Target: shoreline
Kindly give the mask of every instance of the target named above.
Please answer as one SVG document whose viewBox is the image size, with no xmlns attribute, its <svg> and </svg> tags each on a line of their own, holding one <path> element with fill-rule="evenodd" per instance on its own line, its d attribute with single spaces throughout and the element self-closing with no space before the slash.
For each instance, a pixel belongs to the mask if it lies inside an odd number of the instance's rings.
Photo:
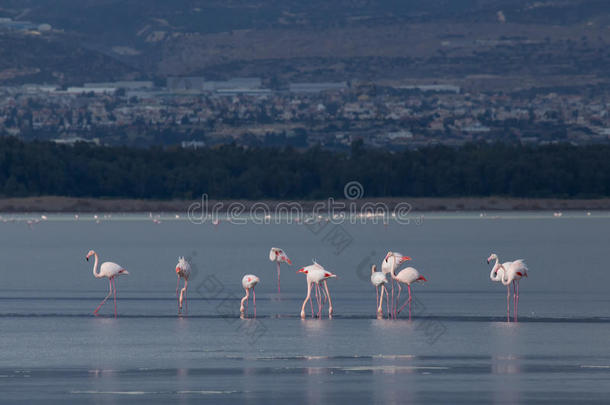
<svg viewBox="0 0 610 405">
<path fill-rule="evenodd" d="M 360 210 L 364 204 L 385 204 L 391 211 L 398 205 L 410 204 L 412 211 L 523 211 L 580 210 L 610 210 L 610 198 L 594 199 L 516 198 L 498 197 L 414 198 L 406 197 L 402 198 L 378 198 L 350 200 L 334 200 L 335 206 L 355 204 L 356 209 Z M 186 212 L 192 206 L 201 211 L 202 200 L 148 200 L 126 199 L 82 198 L 46 196 L 42 197 L 12 198 L 0 198 L 0 213 L 26 213 L 35 212 L 58 213 L 77 213 L 100 212 L 116 213 L 165 212 Z M 328 211 L 328 200 L 297 200 L 293 201 L 263 200 L 256 201 L 246 200 L 209 200 L 207 204 L 209 211 L 218 206 L 217 212 L 226 212 L 231 204 L 242 204 L 248 211 L 256 205 L 265 204 L 273 211 L 280 203 L 289 204 L 299 204 L 304 212 L 311 212 L 316 204 L 325 207 L 319 212 Z M 346 211 L 349 209 L 337 209 L 337 211 Z"/>
</svg>

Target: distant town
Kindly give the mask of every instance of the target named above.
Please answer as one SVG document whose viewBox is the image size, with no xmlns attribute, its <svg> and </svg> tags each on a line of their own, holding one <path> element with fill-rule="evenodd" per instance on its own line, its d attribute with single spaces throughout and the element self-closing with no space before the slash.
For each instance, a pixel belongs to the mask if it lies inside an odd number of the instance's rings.
<svg viewBox="0 0 610 405">
<path fill-rule="evenodd" d="M 0 133 L 27 139 L 46 139 L 61 143 L 82 141 L 106 144 L 150 145 L 155 144 L 179 144 L 185 147 L 196 147 L 234 142 L 245 145 L 291 145 L 295 147 L 306 147 L 317 144 L 337 148 L 348 147 L 354 138 L 362 138 L 366 144 L 394 148 L 417 147 L 434 143 L 457 144 L 479 140 L 517 140 L 530 143 L 547 143 L 557 141 L 567 141 L 578 144 L 609 141 L 610 137 L 610 101 L 604 93 L 585 95 L 553 93 L 509 94 L 492 92 L 473 94 L 451 84 L 432 84 L 384 86 L 373 83 L 358 82 L 290 83 L 283 89 L 274 89 L 264 86 L 261 78 L 235 78 L 225 81 L 209 81 L 201 77 L 169 77 L 165 87 L 156 87 L 152 81 L 134 81 L 85 83 L 81 86 L 61 88 L 53 85 L 33 84 L 0 88 Z"/>
</svg>

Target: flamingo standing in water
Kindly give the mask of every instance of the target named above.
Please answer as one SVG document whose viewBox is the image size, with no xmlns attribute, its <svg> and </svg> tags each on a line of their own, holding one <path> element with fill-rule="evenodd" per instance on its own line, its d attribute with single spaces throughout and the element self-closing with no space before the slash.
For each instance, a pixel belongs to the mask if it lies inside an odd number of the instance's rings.
<svg viewBox="0 0 610 405">
<path fill-rule="evenodd" d="M 523 277 L 528 277 L 528 269 L 523 259 L 519 259 L 512 262 L 508 262 L 500 263 L 498 256 L 494 253 L 492 253 L 487 260 L 488 265 L 492 260 L 496 260 L 490 274 L 490 279 L 497 282 L 499 281 L 507 287 L 507 321 L 510 322 L 510 285 L 513 284 L 513 301 L 514 321 L 516 322 L 518 318 L 519 283 L 520 279 Z"/>
<path fill-rule="evenodd" d="M 376 288 L 377 293 L 377 297 L 376 306 L 378 315 L 382 316 L 383 312 L 382 306 L 384 291 L 386 298 L 386 306 L 389 312 L 388 293 L 385 287 L 387 280 L 386 275 L 382 272 L 376 272 L 376 265 L 372 265 L 371 272 L 371 282 Z M 381 286 L 381 295 L 380 292 L 380 288 Z"/>
<path fill-rule="evenodd" d="M 393 314 L 394 318 L 396 318 L 405 306 L 409 303 L 409 319 L 411 319 L 411 303 L 412 301 L 411 284 L 421 282 L 425 282 L 428 280 L 421 275 L 415 268 L 411 267 L 407 267 L 399 272 L 396 276 L 394 269 L 391 274 L 392 278 L 398 282 L 398 286 L 399 290 L 397 300 L 399 303 L 400 294 L 402 289 L 401 284 L 406 284 L 408 288 L 409 297 L 399 310 Z"/>
<path fill-rule="evenodd" d="M 318 317 L 321 317 L 323 303 L 320 294 L 321 292 L 320 283 L 323 283 L 326 294 L 324 300 L 328 297 L 329 305 L 329 317 L 332 317 L 333 310 L 332 303 L 328 287 L 326 281 L 329 278 L 335 278 L 336 275 L 326 270 L 320 265 L 314 261 L 312 265 L 307 266 L 298 270 L 298 272 L 306 274 L 308 290 L 307 291 L 307 295 L 303 303 L 300 316 L 304 319 L 306 317 L 305 308 L 308 301 L 310 302 L 313 318 L 313 306 L 311 303 L 311 287 L 315 284 L 316 292 L 315 290 L 318 307 Z"/>
<path fill-rule="evenodd" d="M 394 271 L 403 263 L 407 261 L 411 260 L 411 258 L 402 254 L 397 252 L 393 252 L 389 251 L 382 262 L 382 270 L 383 274 L 390 274 Z M 392 307 L 391 311 L 394 313 L 396 309 L 394 306 L 394 280 L 395 279 L 391 278 L 391 297 Z"/>
<path fill-rule="evenodd" d="M 280 263 L 284 262 L 290 265 L 293 263 L 291 261 L 283 250 L 279 248 L 272 247 L 269 254 L 269 258 L 271 262 L 276 262 L 277 266 L 278 288 L 278 293 L 280 293 Z"/>
<path fill-rule="evenodd" d="M 185 305 L 185 312 L 188 313 L 187 291 L 188 283 L 189 278 L 191 273 L 191 266 L 189 262 L 183 257 L 179 257 L 178 262 L 175 269 L 177 276 L 177 280 L 176 295 L 178 303 L 179 308 L 178 313 L 182 313 L 183 301 Z M 184 280 L 184 287 L 179 291 L 180 280 L 182 277 Z"/>
<path fill-rule="evenodd" d="M 254 317 L 256 317 L 256 300 L 255 291 L 254 287 L 258 284 L 260 280 L 257 276 L 250 274 L 246 274 L 242 279 L 242 287 L 245 289 L 246 295 L 242 298 L 240 306 L 240 312 L 242 315 L 245 314 L 247 308 L 250 292 L 252 289 L 253 299 L 254 313 Z M 247 305 L 244 308 L 244 302 Z"/>
<path fill-rule="evenodd" d="M 115 318 L 117 317 L 116 292 L 115 277 L 122 275 L 128 275 L 129 272 L 119 265 L 112 262 L 105 262 L 101 264 L 99 271 L 98 270 L 98 265 L 99 259 L 98 254 L 91 249 L 86 256 L 86 260 L 89 261 L 89 257 L 95 256 L 95 260 L 93 270 L 93 275 L 97 278 L 101 278 L 105 277 L 109 279 L 109 293 L 93 312 L 93 314 L 97 316 L 99 310 L 109 297 L 114 293 L 114 308 Z"/>
</svg>

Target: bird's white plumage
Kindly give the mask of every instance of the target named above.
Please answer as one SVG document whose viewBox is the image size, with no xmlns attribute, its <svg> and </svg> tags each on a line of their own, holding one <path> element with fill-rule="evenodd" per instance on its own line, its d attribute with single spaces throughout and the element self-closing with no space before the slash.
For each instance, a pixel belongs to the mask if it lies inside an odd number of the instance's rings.
<svg viewBox="0 0 610 405">
<path fill-rule="evenodd" d="M 388 281 L 385 274 L 382 272 L 378 272 L 376 271 L 371 274 L 371 283 L 376 286 L 379 286 L 383 284 L 386 284 Z"/>
<path fill-rule="evenodd" d="M 249 289 L 253 287 L 259 283 L 260 279 L 256 276 L 252 274 L 247 274 L 243 276 L 242 281 L 242 287 L 245 289 Z"/>
<path fill-rule="evenodd" d="M 176 271 L 177 275 L 187 280 L 189 279 L 191 272 L 191 266 L 189 262 L 183 257 L 179 257 L 178 262 L 176 266 Z"/>
<path fill-rule="evenodd" d="M 108 277 L 108 278 L 120 275 L 121 274 L 128 274 L 124 268 L 116 263 L 112 262 L 105 262 L 101 264 L 100 269 L 99 276 L 102 277 Z"/>
<path fill-rule="evenodd" d="M 270 250 L 269 255 L 269 260 L 273 262 L 293 264 L 292 263 L 291 261 L 286 254 L 282 249 L 274 247 L 273 246 Z"/>
<path fill-rule="evenodd" d="M 396 252 L 388 252 L 386 256 L 382 262 L 382 274 L 388 274 L 397 268 L 405 257 L 403 254 Z"/>
<path fill-rule="evenodd" d="M 415 268 L 411 267 L 407 267 L 399 272 L 396 276 L 396 280 L 402 283 L 409 285 L 416 282 L 424 281 L 420 279 L 421 275 Z"/>
</svg>

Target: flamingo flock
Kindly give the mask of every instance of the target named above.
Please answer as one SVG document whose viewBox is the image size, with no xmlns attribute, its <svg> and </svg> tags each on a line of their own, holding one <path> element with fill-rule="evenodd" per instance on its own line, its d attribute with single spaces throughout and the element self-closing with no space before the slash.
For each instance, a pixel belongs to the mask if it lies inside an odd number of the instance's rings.
<svg viewBox="0 0 610 405">
<path fill-rule="evenodd" d="M 412 316 L 412 304 L 413 300 L 412 285 L 429 281 L 416 268 L 408 266 L 396 272 L 402 264 L 413 259 L 398 252 L 389 251 L 381 262 L 381 272 L 374 263 L 371 267 L 370 283 L 376 288 L 376 303 L 375 308 L 377 317 L 382 319 L 384 295 L 386 303 L 386 313 L 388 318 L 397 319 L 408 304 L 409 320 Z M 338 277 L 314 260 L 312 264 L 301 268 L 296 272 L 305 274 L 307 286 L 306 296 L 301 306 L 300 317 L 305 319 L 307 302 L 310 306 L 311 316 L 321 318 L 327 301 L 329 318 L 333 317 L 333 306 L 327 280 Z M 510 322 L 510 287 L 513 286 L 513 321 L 518 321 L 519 283 L 521 279 L 528 276 L 528 268 L 523 259 L 501 263 L 497 255 L 493 252 L 487 259 L 488 264 L 494 261 L 489 278 L 495 282 L 501 282 L 507 289 L 507 321 Z M 114 316 L 117 317 L 117 299 L 116 278 L 121 275 L 129 275 L 129 271 L 114 262 L 104 262 L 99 266 L 99 255 L 91 249 L 86 256 L 87 261 L 94 255 L 93 275 L 97 278 L 107 278 L 109 282 L 109 293 L 95 309 L 93 314 L 97 316 L 100 309 L 110 297 L 114 295 Z M 183 257 L 179 257 L 175 269 L 177 277 L 176 294 L 179 315 L 188 313 L 187 291 L 189 278 L 191 274 L 191 264 Z M 253 274 L 245 274 L 242 279 L 242 284 L 245 294 L 240 303 L 240 315 L 246 317 L 250 296 L 252 295 L 253 316 L 256 317 L 256 299 L 255 286 L 260 282 L 260 278 Z M 268 258 L 277 265 L 278 293 L 280 293 L 280 263 L 293 264 L 281 248 L 272 247 Z M 407 288 L 408 296 L 400 306 L 400 300 L 404 284 Z M 390 274 L 390 283 L 391 299 L 389 298 L 387 274 Z M 312 290 L 315 297 L 317 312 L 313 309 Z M 180 289 L 180 280 L 184 279 L 184 287 Z M 398 292 L 394 295 L 394 284 L 396 284 Z"/>
</svg>

